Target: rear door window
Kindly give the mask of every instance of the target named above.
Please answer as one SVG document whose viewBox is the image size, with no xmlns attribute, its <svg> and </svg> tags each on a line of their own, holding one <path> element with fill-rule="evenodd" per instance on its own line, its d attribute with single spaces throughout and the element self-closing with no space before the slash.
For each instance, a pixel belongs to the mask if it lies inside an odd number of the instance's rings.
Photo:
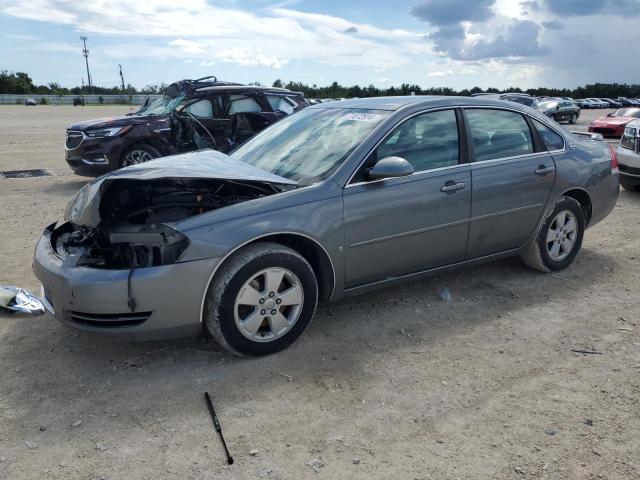
<svg viewBox="0 0 640 480">
<path fill-rule="evenodd" d="M 531 132 L 527 123 L 522 114 L 506 110 L 480 109 L 466 109 L 465 115 L 471 134 L 475 157 L 475 161 L 483 161 L 531 154 L 534 150 Z"/>
<path fill-rule="evenodd" d="M 546 146 L 547 150 L 551 151 L 558 150 L 562 150 L 564 147 L 564 141 L 562 137 L 550 128 L 535 119 L 531 119 L 535 127 L 540 134 Z"/>
<path fill-rule="evenodd" d="M 229 97 L 229 105 L 228 114 L 230 115 L 239 113 L 260 112 L 262 111 L 262 109 L 256 100 L 253 98 L 242 95 L 233 95 Z"/>
<path fill-rule="evenodd" d="M 192 105 L 186 106 L 186 110 L 193 115 L 200 118 L 214 118 L 214 111 L 212 103 L 209 99 L 204 99 L 191 104 Z"/>
</svg>

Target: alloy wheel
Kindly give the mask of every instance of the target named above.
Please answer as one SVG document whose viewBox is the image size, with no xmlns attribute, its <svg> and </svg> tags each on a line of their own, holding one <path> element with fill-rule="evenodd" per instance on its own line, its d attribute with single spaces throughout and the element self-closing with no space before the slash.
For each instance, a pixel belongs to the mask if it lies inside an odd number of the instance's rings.
<svg viewBox="0 0 640 480">
<path fill-rule="evenodd" d="M 146 162 L 152 160 L 154 157 L 146 151 L 136 149 L 129 152 L 125 157 L 123 162 L 123 166 L 127 166 L 134 165 Z"/>
<path fill-rule="evenodd" d="M 575 216 L 570 210 L 563 210 L 556 215 L 549 227 L 546 240 L 547 250 L 550 257 L 553 261 L 560 262 L 570 255 L 576 243 L 578 228 L 578 224 Z"/>
<path fill-rule="evenodd" d="M 301 314 L 304 302 L 304 292 L 299 278 L 289 270 L 282 268 L 267 268 L 253 275 L 241 287 L 236 297 L 234 308 L 234 317 L 236 325 L 243 336 L 253 341 L 260 342 L 270 342 L 282 337 L 294 326 Z"/>
</svg>

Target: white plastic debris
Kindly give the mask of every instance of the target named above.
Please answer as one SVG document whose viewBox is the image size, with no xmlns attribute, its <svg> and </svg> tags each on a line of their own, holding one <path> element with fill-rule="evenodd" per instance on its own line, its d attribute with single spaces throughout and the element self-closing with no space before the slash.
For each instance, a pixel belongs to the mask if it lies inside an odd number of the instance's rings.
<svg viewBox="0 0 640 480">
<path fill-rule="evenodd" d="M 444 287 L 439 292 L 439 296 L 441 300 L 449 302 L 452 299 L 449 291 L 448 288 Z"/>
<path fill-rule="evenodd" d="M 27 291 L 21 288 L 13 286 L 0 286 L 0 307 L 8 310 L 35 315 L 41 315 L 46 311 L 43 303 L 38 297 Z"/>
</svg>

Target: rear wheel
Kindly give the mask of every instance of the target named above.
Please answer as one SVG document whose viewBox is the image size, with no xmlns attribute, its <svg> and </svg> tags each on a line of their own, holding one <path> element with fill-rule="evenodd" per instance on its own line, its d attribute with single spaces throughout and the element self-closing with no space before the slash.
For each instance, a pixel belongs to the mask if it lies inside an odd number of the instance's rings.
<svg viewBox="0 0 640 480">
<path fill-rule="evenodd" d="M 240 355 L 265 355 L 277 352 L 287 347 L 301 335 L 309 324 L 315 312 L 318 296 L 317 281 L 312 267 L 298 252 L 277 243 L 258 243 L 244 248 L 225 263 L 212 282 L 207 297 L 204 320 L 208 330 L 218 343 L 233 354 Z"/>
<path fill-rule="evenodd" d="M 585 216 L 581 206 L 574 198 L 563 196 L 556 201 L 554 209 L 549 213 L 540 226 L 535 241 L 532 246 L 521 258 L 526 265 L 533 269 L 544 272 L 548 272 L 562 270 L 572 263 L 581 247 L 585 225 Z"/>
<path fill-rule="evenodd" d="M 121 167 L 129 166 L 147 162 L 148 161 L 161 156 L 160 152 L 149 145 L 141 144 L 140 145 L 136 145 L 127 150 L 123 155 L 121 159 Z"/>
<path fill-rule="evenodd" d="M 577 123 L 578 117 L 577 113 L 575 114 L 573 114 L 570 120 L 570 123 L 573 124 Z"/>
</svg>

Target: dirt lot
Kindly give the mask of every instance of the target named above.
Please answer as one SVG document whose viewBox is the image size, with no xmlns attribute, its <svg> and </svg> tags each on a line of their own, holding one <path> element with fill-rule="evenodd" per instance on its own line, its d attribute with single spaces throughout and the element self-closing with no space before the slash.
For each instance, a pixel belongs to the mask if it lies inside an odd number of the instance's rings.
<svg viewBox="0 0 640 480">
<path fill-rule="evenodd" d="M 391 478 L 414 479 L 640 479 L 640 305 L 636 288 L 640 281 L 640 195 L 621 190 L 618 206 L 608 219 L 587 232 L 577 263 L 559 275 L 536 274 L 512 259 L 412 283 L 324 307 L 303 337 L 289 350 L 269 358 L 239 359 L 223 354 L 215 344 L 202 338 L 160 343 L 126 344 L 75 334 L 47 316 L 32 318 L 0 314 L 0 479 L 212 479 Z M 28 179 L 0 179 L 0 284 L 15 284 L 39 291 L 31 269 L 32 248 L 43 227 L 61 217 L 67 199 L 86 181 L 71 174 L 64 163 L 63 131 L 71 121 L 124 113 L 127 107 L 0 107 L 0 170 L 47 168 L 54 176 Z M 227 467 L 203 399 L 205 389 L 212 393 L 235 464 Z M 600 355 L 575 354 L 571 349 L 595 349 Z M 441 301 L 439 293 L 446 286 L 453 300 Z M 581 123 L 603 113 L 585 111 Z M 314 458 L 320 461 L 319 474 L 307 464 Z"/>
</svg>

